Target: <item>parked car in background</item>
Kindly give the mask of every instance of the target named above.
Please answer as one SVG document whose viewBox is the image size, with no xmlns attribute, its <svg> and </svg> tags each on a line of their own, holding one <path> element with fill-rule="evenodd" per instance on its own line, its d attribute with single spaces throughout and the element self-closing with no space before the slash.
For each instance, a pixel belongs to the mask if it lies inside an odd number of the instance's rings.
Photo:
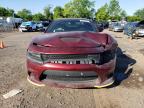
<svg viewBox="0 0 144 108">
<path fill-rule="evenodd" d="M 37 30 L 36 25 L 36 23 L 31 21 L 27 21 L 29 22 L 21 22 L 23 23 L 19 26 L 19 30 L 20 32 L 29 31 L 36 31 Z"/>
<path fill-rule="evenodd" d="M 104 24 L 101 22 L 97 22 L 97 27 L 99 32 L 102 32 L 104 29 Z"/>
<path fill-rule="evenodd" d="M 140 36 L 143 36 L 144 38 L 144 20 L 142 21 L 141 21 L 138 23 L 137 24 L 135 29 L 133 33 L 133 38 Z"/>
<path fill-rule="evenodd" d="M 138 23 L 139 22 L 128 22 L 124 27 L 124 34 L 128 36 L 129 37 L 133 37 L 133 34 L 136 29 L 136 27 Z"/>
<path fill-rule="evenodd" d="M 114 25 L 115 22 L 111 22 L 110 24 L 109 22 L 109 28 L 108 26 L 109 31 L 113 31 Z"/>
<path fill-rule="evenodd" d="M 31 42 L 27 50 L 27 63 L 28 77 L 28 81 L 36 85 L 40 86 L 44 86 L 47 84 L 51 86 L 64 87 L 76 88 L 97 87 L 105 87 L 111 85 L 114 81 L 113 75 L 116 63 L 116 54 L 117 44 L 116 40 L 109 35 L 104 33 L 98 33 L 97 30 L 96 24 L 87 19 L 80 19 L 76 18 L 74 19 L 59 19 L 52 22 L 45 32 L 45 34 L 34 38 Z"/>
<path fill-rule="evenodd" d="M 109 22 L 108 27 L 109 31 L 113 31 L 114 24 L 119 22 L 116 20 L 114 20 L 110 21 L 109 19 Z"/>
<path fill-rule="evenodd" d="M 106 20 L 104 23 L 103 21 L 104 28 L 108 28 L 109 26 L 109 24 Z"/>
<path fill-rule="evenodd" d="M 128 35 L 128 33 L 129 27 L 131 23 L 130 22 L 126 22 L 128 23 L 124 25 L 124 30 L 123 31 L 124 35 Z"/>
<path fill-rule="evenodd" d="M 113 31 L 116 32 L 123 32 L 123 25 L 122 27 L 121 23 L 117 22 L 113 24 Z"/>
<path fill-rule="evenodd" d="M 49 25 L 50 23 L 50 21 L 40 21 L 42 22 L 37 22 L 37 30 L 40 31 L 45 31 Z"/>
</svg>

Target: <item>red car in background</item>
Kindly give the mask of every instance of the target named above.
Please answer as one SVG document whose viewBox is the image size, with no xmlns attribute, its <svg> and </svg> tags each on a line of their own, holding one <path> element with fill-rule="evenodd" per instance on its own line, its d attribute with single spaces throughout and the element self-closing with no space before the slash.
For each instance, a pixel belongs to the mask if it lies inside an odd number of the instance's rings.
<svg viewBox="0 0 144 108">
<path fill-rule="evenodd" d="M 34 84 L 39 86 L 43 86 L 47 85 L 61 87 L 78 88 L 97 87 L 102 88 L 100 87 L 105 87 L 111 85 L 114 81 L 113 74 L 115 69 L 116 61 L 116 50 L 118 45 L 115 39 L 113 39 L 110 35 L 103 33 L 98 33 L 95 23 L 87 19 L 59 19 L 52 22 L 46 31 L 44 35 L 34 38 L 31 42 L 27 50 L 27 63 L 28 77 L 28 81 Z"/>
</svg>

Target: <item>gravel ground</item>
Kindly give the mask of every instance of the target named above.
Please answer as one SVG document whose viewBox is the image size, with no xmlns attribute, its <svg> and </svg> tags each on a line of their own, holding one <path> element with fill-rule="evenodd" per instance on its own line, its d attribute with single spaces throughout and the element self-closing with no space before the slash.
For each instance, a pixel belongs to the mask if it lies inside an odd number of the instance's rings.
<svg viewBox="0 0 144 108">
<path fill-rule="evenodd" d="M 47 87 L 49 86 L 43 87 L 37 87 L 29 83 L 26 79 L 27 76 L 25 63 L 26 59 L 26 49 L 31 39 L 36 36 L 42 34 L 37 32 L 27 33 L 29 32 L 22 33 L 18 32 L 8 33 L 0 33 L 0 40 L 3 40 L 7 47 L 3 49 L 0 49 L 0 104 L 1 108 L 143 108 L 144 104 L 144 93 L 143 95 L 144 87 L 144 65 L 143 67 L 144 61 L 144 56 L 141 50 L 144 50 L 144 38 L 135 40 L 131 40 L 126 38 L 122 33 L 118 33 L 112 32 L 105 30 L 104 32 L 108 33 L 115 37 L 118 42 L 119 46 L 118 53 L 117 51 L 118 56 L 116 70 L 115 74 L 117 81 L 111 87 L 102 89 L 74 89 Z M 13 97 L 5 99 L 1 96 L 13 89 L 22 89 L 23 91 L 19 94 L 18 94 Z"/>
</svg>

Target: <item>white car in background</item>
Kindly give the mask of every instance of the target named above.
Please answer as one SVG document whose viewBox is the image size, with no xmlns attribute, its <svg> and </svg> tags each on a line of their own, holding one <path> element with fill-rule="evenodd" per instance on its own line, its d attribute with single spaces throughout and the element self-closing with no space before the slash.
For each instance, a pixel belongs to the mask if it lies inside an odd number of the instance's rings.
<svg viewBox="0 0 144 108">
<path fill-rule="evenodd" d="M 20 32 L 27 31 L 36 31 L 37 30 L 36 23 L 31 21 L 27 21 L 29 22 L 24 22 L 20 25 L 19 30 Z"/>
</svg>

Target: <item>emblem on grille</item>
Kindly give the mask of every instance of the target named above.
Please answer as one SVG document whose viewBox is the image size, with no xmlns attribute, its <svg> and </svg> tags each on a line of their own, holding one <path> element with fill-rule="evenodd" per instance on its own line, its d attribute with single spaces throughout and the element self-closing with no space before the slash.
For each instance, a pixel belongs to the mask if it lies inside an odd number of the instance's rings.
<svg viewBox="0 0 144 108">
<path fill-rule="evenodd" d="M 71 75 L 67 74 L 65 75 L 68 77 Z"/>
</svg>

